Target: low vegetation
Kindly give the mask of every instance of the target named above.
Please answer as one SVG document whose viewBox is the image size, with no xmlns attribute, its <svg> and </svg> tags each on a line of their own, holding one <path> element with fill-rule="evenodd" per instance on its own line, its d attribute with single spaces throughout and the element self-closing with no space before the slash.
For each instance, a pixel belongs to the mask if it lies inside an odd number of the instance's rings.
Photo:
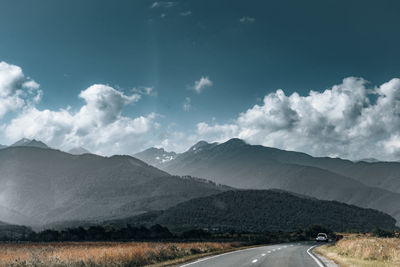
<svg viewBox="0 0 400 267">
<path fill-rule="evenodd" d="M 239 246 L 238 243 L 199 242 L 189 243 L 124 242 L 123 242 L 66 242 L 62 243 L 38 243 L 16 244 L 2 244 L 0 247 L 0 266 L 142 266 L 198 255 L 229 250 Z"/>
<path fill-rule="evenodd" d="M 337 262 L 340 266 L 349 267 L 353 266 L 370 267 L 389 267 L 400 266 L 400 239 L 396 237 L 381 237 L 374 235 L 350 235 L 339 241 L 335 244 L 322 246 L 317 248 L 316 252 L 321 254 Z"/>
<path fill-rule="evenodd" d="M 128 266 L 141 266 L 154 264 L 177 263 L 203 256 L 232 250 L 242 247 L 260 244 L 291 242 L 313 239 L 318 232 L 325 232 L 332 235 L 331 231 L 321 226 L 313 225 L 303 230 L 298 230 L 294 232 L 274 232 L 252 233 L 229 231 L 231 232 L 212 232 L 201 229 L 193 229 L 177 234 L 172 234 L 167 228 L 157 225 L 149 228 L 143 227 L 133 227 L 128 225 L 127 227 L 118 229 L 110 227 L 93 226 L 88 228 L 78 227 L 58 231 L 54 230 L 46 230 L 38 233 L 32 232 L 24 239 L 3 241 L 0 245 L 0 266 Z"/>
</svg>

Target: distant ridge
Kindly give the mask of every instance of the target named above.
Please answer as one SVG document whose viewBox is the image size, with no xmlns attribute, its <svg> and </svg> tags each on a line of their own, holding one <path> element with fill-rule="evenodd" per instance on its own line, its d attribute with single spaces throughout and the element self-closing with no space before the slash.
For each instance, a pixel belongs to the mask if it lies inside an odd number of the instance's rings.
<svg viewBox="0 0 400 267">
<path fill-rule="evenodd" d="M 333 201 L 325 201 L 298 196 L 285 191 L 271 190 L 236 190 L 194 199 L 179 204 L 164 211 L 150 213 L 108 223 L 121 226 L 125 224 L 138 225 L 145 224 L 150 225 L 159 224 L 167 227 L 171 230 L 178 232 L 193 229 L 215 229 L 222 232 L 233 230 L 241 232 L 262 232 L 295 231 L 299 229 L 304 229 L 314 224 L 322 225 L 334 231 L 371 231 L 377 228 L 392 230 L 397 229 L 395 225 L 396 221 L 393 217 L 375 210 L 362 208 Z"/>
<path fill-rule="evenodd" d="M 67 152 L 70 154 L 76 155 L 91 154 L 91 152 L 83 147 L 76 147 L 71 149 Z"/>
<path fill-rule="evenodd" d="M 201 141 L 183 153 L 179 154 L 171 161 L 156 166 L 172 174 L 179 175 L 189 175 L 209 179 L 217 183 L 243 189 L 268 189 L 275 188 L 326 200 L 334 200 L 367 208 L 371 208 L 383 211 L 395 217 L 400 222 L 400 163 L 394 162 L 354 162 L 337 158 L 321 157 L 313 157 L 304 153 L 284 150 L 258 145 L 251 145 L 240 139 L 235 138 L 219 144 Z M 140 153 L 136 156 L 151 164 L 147 159 L 141 158 Z"/>
</svg>

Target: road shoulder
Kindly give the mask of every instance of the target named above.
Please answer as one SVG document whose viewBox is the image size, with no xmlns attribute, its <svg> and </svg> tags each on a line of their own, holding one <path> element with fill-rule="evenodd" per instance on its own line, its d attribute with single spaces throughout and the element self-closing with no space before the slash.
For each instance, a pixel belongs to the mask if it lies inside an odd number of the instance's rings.
<svg viewBox="0 0 400 267">
<path fill-rule="evenodd" d="M 325 267 L 340 267 L 332 260 L 327 258 L 323 255 L 320 252 L 320 251 L 312 249 L 311 252 L 312 254 L 320 260 Z"/>
</svg>

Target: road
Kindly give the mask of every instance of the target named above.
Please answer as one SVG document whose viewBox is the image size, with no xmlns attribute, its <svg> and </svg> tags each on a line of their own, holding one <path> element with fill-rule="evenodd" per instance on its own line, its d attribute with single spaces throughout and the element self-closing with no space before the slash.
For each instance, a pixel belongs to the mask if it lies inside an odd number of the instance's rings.
<svg viewBox="0 0 400 267">
<path fill-rule="evenodd" d="M 303 243 L 295 243 L 271 245 L 267 246 L 253 248 L 236 251 L 200 259 L 196 261 L 179 266 L 182 267 L 218 267 L 243 267 L 247 266 L 252 267 L 271 267 L 275 266 L 282 267 L 324 267 L 325 265 L 313 255 L 311 250 L 316 244 L 309 242 Z"/>
</svg>

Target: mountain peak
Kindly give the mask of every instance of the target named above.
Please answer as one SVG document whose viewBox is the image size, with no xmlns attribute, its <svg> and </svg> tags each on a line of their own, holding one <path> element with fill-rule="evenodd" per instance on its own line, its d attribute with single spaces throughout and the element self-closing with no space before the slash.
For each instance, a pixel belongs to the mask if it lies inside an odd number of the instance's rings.
<svg viewBox="0 0 400 267">
<path fill-rule="evenodd" d="M 229 140 L 222 144 L 234 146 L 240 146 L 248 144 L 243 140 L 238 138 L 233 138 Z"/>
<path fill-rule="evenodd" d="M 49 148 L 46 144 L 40 141 L 33 139 L 31 139 L 23 138 L 11 145 L 13 147 L 18 147 L 22 146 L 29 147 L 48 148 Z"/>
<path fill-rule="evenodd" d="M 134 158 L 135 157 L 149 164 L 154 166 L 159 167 L 170 161 L 174 160 L 177 156 L 178 154 L 174 152 L 168 152 L 166 151 L 162 148 L 151 147 L 141 152 L 134 154 Z"/>
<path fill-rule="evenodd" d="M 198 142 L 189 149 L 189 151 L 194 151 L 206 146 L 210 145 L 211 144 L 203 140 L 202 140 Z"/>
</svg>

